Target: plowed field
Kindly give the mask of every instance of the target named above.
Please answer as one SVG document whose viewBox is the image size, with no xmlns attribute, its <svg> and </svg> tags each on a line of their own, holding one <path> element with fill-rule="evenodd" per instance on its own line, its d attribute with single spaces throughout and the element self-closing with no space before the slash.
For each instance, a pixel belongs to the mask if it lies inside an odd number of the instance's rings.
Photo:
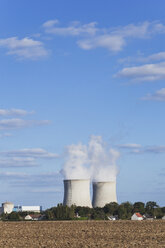
<svg viewBox="0 0 165 248">
<path fill-rule="evenodd" d="M 40 248 L 38 247 L 47 248 L 60 248 L 71 247 L 75 248 L 84 247 L 100 248 L 105 247 L 111 248 L 116 247 L 123 248 L 127 247 L 132 248 L 136 247 L 153 248 L 165 247 L 165 221 L 159 221 L 112 221 L 71 221 L 39 222 L 0 222 L 0 248 L 19 248 L 17 247 L 24 248 L 26 247 L 31 248 Z"/>
</svg>

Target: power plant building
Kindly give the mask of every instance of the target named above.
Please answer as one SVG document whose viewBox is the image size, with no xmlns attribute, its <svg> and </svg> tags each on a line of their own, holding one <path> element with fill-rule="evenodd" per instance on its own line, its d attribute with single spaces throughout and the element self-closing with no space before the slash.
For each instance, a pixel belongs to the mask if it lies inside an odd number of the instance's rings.
<svg viewBox="0 0 165 248">
<path fill-rule="evenodd" d="M 40 206 L 14 206 L 14 207 L 13 211 L 18 212 L 33 212 L 40 213 L 42 211 L 42 207 Z"/>
<path fill-rule="evenodd" d="M 2 202 L 2 207 L 0 207 L 0 214 L 5 213 L 9 214 L 13 211 L 14 205 L 13 203 L 9 202 L 4 202 L 3 204 Z"/>
<path fill-rule="evenodd" d="M 103 207 L 107 204 L 111 202 L 117 202 L 116 191 L 116 181 L 111 181 L 109 182 L 93 182 L 93 198 L 92 203 L 93 207 Z"/>
<path fill-rule="evenodd" d="M 64 196 L 63 205 L 66 205 L 70 207 L 72 205 L 90 207 L 92 207 L 90 196 L 90 180 L 83 179 L 85 180 L 78 179 L 74 179 L 72 180 L 64 180 Z"/>
</svg>

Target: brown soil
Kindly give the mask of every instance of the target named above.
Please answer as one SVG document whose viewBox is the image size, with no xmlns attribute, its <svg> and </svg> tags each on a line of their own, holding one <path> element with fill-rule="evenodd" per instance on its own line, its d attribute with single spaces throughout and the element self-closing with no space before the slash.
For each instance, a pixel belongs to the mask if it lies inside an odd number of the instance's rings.
<svg viewBox="0 0 165 248">
<path fill-rule="evenodd" d="M 33 248 L 54 248 L 56 247 L 61 248 L 70 247 L 77 248 L 82 247 L 103 248 L 101 247 L 116 248 L 123 248 L 127 247 L 132 248 L 136 247 L 139 248 L 154 248 L 165 247 L 165 221 L 158 221 L 153 221 L 90 221 L 71 221 L 33 222 L 0 222 L 0 248 L 26 248 L 24 247 Z"/>
</svg>

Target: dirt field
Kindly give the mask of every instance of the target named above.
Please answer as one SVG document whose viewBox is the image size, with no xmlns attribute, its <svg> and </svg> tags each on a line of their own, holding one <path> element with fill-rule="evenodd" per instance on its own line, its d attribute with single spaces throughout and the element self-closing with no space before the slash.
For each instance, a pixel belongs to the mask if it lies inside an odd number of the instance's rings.
<svg viewBox="0 0 165 248">
<path fill-rule="evenodd" d="M 116 247 L 123 248 L 128 247 L 132 248 L 136 247 L 153 248 L 165 247 L 165 221 L 144 221 L 140 222 L 136 221 L 113 221 L 115 222 L 107 221 L 68 221 L 62 222 L 58 221 L 56 222 L 0 222 L 0 248 L 19 248 L 17 247 L 26 248 L 24 247 L 32 248 L 36 248 L 40 247 L 44 248 L 52 248 L 56 247 L 60 248 L 71 247 L 75 248 L 84 247 L 91 247 L 96 248 L 109 247 L 107 248 Z"/>
</svg>

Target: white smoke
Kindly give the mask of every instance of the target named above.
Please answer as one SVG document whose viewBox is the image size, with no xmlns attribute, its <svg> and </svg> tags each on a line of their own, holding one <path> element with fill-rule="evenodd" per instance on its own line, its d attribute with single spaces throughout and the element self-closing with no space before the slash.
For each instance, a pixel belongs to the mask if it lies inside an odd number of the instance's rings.
<svg viewBox="0 0 165 248">
<path fill-rule="evenodd" d="M 66 180 L 67 179 L 91 179 L 94 181 L 115 181 L 118 170 L 117 168 L 116 161 L 119 157 L 119 155 L 120 155 L 118 151 L 108 147 L 103 141 L 101 136 L 91 136 L 88 145 L 82 145 L 81 143 L 77 145 L 71 145 L 67 147 L 65 157 L 65 161 L 62 172 Z"/>
<path fill-rule="evenodd" d="M 89 142 L 88 150 L 88 154 L 91 171 L 91 179 L 94 181 L 100 181 L 98 182 L 105 181 L 115 181 L 118 170 L 117 168 L 116 161 L 119 157 L 119 155 L 120 155 L 118 151 L 108 147 L 106 143 L 104 143 L 101 136 L 91 136 L 91 138 Z"/>
<path fill-rule="evenodd" d="M 87 147 L 85 146 L 80 143 L 77 145 L 71 145 L 66 148 L 65 158 L 65 162 L 63 167 L 62 174 L 63 174 L 65 179 L 89 179 L 90 177 L 90 172 L 88 167 L 87 169 L 88 163 L 88 156 Z"/>
</svg>

